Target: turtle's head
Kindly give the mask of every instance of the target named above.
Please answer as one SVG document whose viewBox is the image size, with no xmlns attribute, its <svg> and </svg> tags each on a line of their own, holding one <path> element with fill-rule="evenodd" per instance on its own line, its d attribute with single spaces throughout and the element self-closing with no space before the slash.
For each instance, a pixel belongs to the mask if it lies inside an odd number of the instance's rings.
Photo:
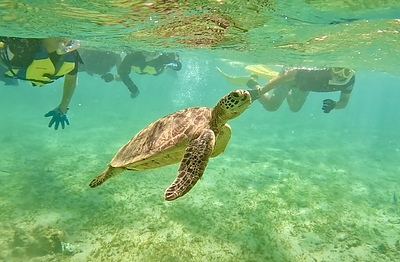
<svg viewBox="0 0 400 262">
<path fill-rule="evenodd" d="M 233 91 L 222 98 L 218 103 L 215 108 L 215 111 L 217 111 L 217 114 L 226 118 L 226 120 L 232 119 L 238 116 L 244 112 L 249 106 L 252 103 L 250 93 L 246 90 L 242 90 L 241 89 Z"/>
</svg>

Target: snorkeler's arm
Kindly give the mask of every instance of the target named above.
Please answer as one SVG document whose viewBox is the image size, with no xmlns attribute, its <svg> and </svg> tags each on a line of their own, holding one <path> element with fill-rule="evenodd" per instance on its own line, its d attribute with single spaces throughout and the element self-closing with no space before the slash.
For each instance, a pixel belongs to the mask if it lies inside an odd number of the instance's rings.
<svg viewBox="0 0 400 262">
<path fill-rule="evenodd" d="M 132 94 L 134 93 L 138 93 L 139 92 L 137 87 L 136 85 L 129 76 L 131 69 L 133 56 L 130 54 L 128 54 L 123 60 L 118 68 L 118 73 L 120 78 Z"/>
<path fill-rule="evenodd" d="M 64 129 L 65 125 L 69 125 L 69 121 L 66 114 L 68 110 L 68 107 L 76 86 L 77 74 L 67 74 L 65 76 L 63 92 L 62 99 L 60 105 L 54 109 L 45 114 L 44 117 L 51 117 L 51 119 L 48 125 L 49 129 L 50 128 L 54 125 L 54 129 L 57 130 L 61 124 L 62 129 Z"/>
<path fill-rule="evenodd" d="M 288 71 L 283 74 L 276 77 L 272 79 L 267 83 L 260 89 L 260 94 L 262 95 L 275 88 L 281 84 L 287 82 L 292 81 L 294 80 L 297 73 L 297 69 L 293 69 Z"/>
<path fill-rule="evenodd" d="M 346 107 L 349 101 L 351 93 L 347 93 L 341 92 L 339 101 L 336 102 L 335 110 L 336 109 L 342 109 Z"/>
<path fill-rule="evenodd" d="M 122 60 L 121 55 L 119 52 L 116 60 L 116 64 L 117 72 L 120 67 L 122 62 Z"/>
<path fill-rule="evenodd" d="M 77 79 L 77 74 L 72 75 L 68 74 L 66 75 L 65 76 L 63 90 L 62 98 L 59 107 L 62 112 L 62 113 L 66 114 L 68 109 L 68 107 L 76 87 Z"/>
</svg>

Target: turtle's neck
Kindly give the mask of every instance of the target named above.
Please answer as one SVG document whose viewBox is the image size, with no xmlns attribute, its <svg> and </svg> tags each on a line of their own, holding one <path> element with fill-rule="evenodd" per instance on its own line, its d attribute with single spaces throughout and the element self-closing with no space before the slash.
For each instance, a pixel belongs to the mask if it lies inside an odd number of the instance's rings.
<svg viewBox="0 0 400 262">
<path fill-rule="evenodd" d="M 211 119 L 210 126 L 214 133 L 218 133 L 218 129 L 219 131 L 221 127 L 226 124 L 227 120 L 225 113 L 219 106 L 217 106 L 213 108 L 211 115 Z"/>
</svg>

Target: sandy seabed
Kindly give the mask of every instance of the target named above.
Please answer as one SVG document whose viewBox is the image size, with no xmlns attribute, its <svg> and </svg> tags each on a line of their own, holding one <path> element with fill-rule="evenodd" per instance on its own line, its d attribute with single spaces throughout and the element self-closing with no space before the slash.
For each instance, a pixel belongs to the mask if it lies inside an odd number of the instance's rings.
<svg viewBox="0 0 400 262">
<path fill-rule="evenodd" d="M 124 138 L 113 139 L 106 143 L 99 143 L 99 138 L 119 130 L 87 130 L 87 135 L 76 144 L 74 135 L 24 134 L 23 130 L 3 135 L 0 163 L 0 177 L 1 181 L 0 202 L 2 209 L 0 216 L 0 260 L 7 261 L 303 261 L 394 261 L 400 257 L 400 204 L 396 201 L 399 194 L 399 141 L 387 143 L 372 133 L 359 139 L 360 132 L 342 132 L 339 138 L 329 133 L 330 141 L 343 141 L 329 147 L 325 133 L 283 133 L 276 124 L 268 137 L 255 134 L 254 126 L 244 127 L 234 134 L 226 152 L 210 161 L 203 177 L 187 195 L 173 202 L 164 202 L 163 192 L 175 178 L 178 166 L 174 165 L 154 170 L 124 173 L 95 189 L 89 189 L 88 184 L 107 164 L 116 151 L 124 143 Z M 374 139 L 380 144 L 378 151 L 370 146 Z"/>
</svg>

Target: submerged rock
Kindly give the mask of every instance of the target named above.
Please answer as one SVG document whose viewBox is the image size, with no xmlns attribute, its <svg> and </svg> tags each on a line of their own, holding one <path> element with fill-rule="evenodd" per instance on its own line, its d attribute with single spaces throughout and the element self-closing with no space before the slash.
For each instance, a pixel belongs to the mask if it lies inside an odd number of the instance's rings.
<svg viewBox="0 0 400 262">
<path fill-rule="evenodd" d="M 76 253 L 76 248 L 69 243 L 64 242 L 65 236 L 65 232 L 57 228 L 38 226 L 33 229 L 27 230 L 17 227 L 13 227 L 14 232 L 12 240 L 10 243 L 10 247 L 12 250 L 12 257 L 25 258 L 40 257 L 48 255 L 63 254 L 68 254 L 70 255 Z"/>
</svg>

